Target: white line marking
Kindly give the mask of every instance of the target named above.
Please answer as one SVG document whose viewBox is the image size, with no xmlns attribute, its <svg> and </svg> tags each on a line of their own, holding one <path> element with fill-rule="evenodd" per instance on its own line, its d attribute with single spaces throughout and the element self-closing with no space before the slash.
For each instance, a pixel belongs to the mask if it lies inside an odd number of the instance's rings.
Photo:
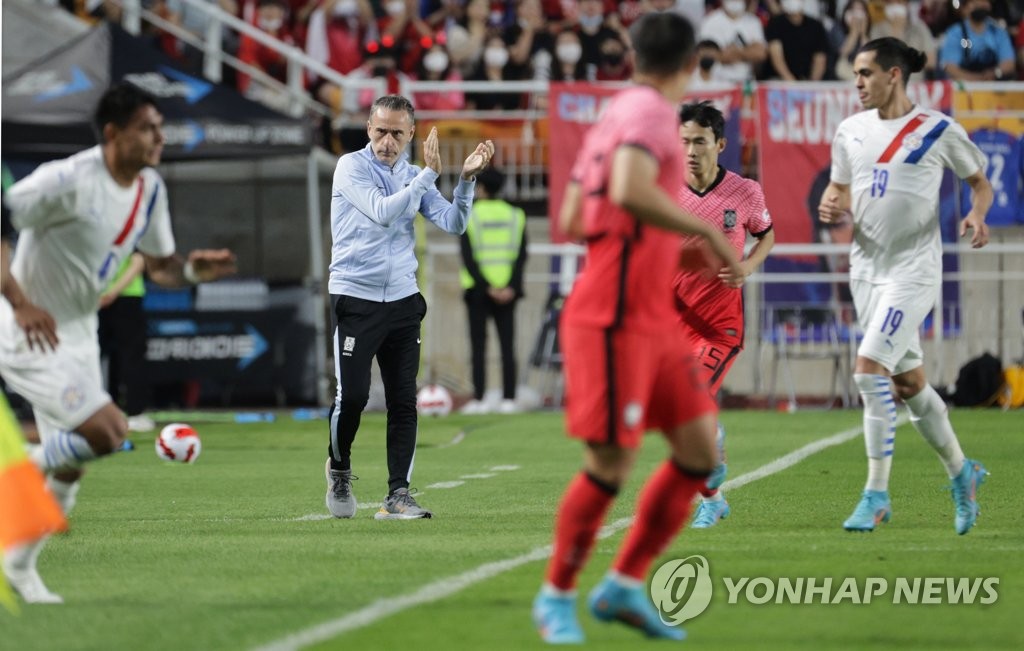
<svg viewBox="0 0 1024 651">
<path fill-rule="evenodd" d="M 485 479 L 495 477 L 497 473 L 477 473 L 475 474 L 469 474 L 461 475 L 459 479 Z"/>
<path fill-rule="evenodd" d="M 547 559 L 552 552 L 551 545 L 534 549 L 516 557 L 484 564 L 465 572 L 428 583 L 414 592 L 394 597 L 383 598 L 345 616 L 316 625 L 256 648 L 252 651 L 294 651 L 331 639 L 344 633 L 364 627 L 412 607 L 437 601 L 476 584 L 532 562 Z M 822 450 L 847 442 L 861 433 L 862 427 L 855 427 L 813 442 L 739 477 L 725 482 L 721 489 L 736 489 L 787 469 Z M 606 525 L 598 533 L 599 538 L 607 538 L 630 526 L 634 518 L 627 517 Z M 908 421 L 906 415 L 902 413 L 897 422 L 898 426 Z"/>
<path fill-rule="evenodd" d="M 442 449 L 450 447 L 457 445 L 463 441 L 466 437 L 466 433 L 460 430 L 453 438 L 452 440 L 447 443 L 442 444 L 437 446 L 438 449 Z"/>
<path fill-rule="evenodd" d="M 290 521 L 313 521 L 326 520 L 332 518 L 333 516 L 326 514 L 309 514 L 299 517 L 290 519 Z"/>
<path fill-rule="evenodd" d="M 450 481 L 438 482 L 427 486 L 426 489 L 445 489 L 454 488 L 465 484 L 465 482 L 457 480 L 455 481 Z"/>
<path fill-rule="evenodd" d="M 490 468 L 489 470 L 494 472 L 511 471 L 518 470 L 522 466 L 516 465 L 498 465 Z"/>
</svg>

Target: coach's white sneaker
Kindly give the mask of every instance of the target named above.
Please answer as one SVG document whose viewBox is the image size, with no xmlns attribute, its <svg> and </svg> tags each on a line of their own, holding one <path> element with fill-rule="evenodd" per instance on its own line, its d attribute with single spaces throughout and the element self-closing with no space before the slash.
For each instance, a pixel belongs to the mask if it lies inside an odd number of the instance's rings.
<svg viewBox="0 0 1024 651">
<path fill-rule="evenodd" d="M 47 604 L 62 604 L 64 600 L 61 596 L 50 591 L 44 584 L 35 567 L 35 558 L 40 547 L 34 544 L 13 547 L 5 553 L 3 560 L 3 572 L 8 582 L 22 598 L 26 603 Z"/>
</svg>

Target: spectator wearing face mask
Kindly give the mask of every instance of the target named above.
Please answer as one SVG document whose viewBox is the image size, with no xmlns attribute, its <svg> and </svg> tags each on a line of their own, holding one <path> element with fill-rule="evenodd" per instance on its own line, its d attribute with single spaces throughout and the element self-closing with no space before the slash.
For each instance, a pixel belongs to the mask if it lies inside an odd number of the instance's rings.
<svg viewBox="0 0 1024 651">
<path fill-rule="evenodd" d="M 419 80 L 430 81 L 462 81 L 462 76 L 458 69 L 452 66 L 450 57 L 444 44 L 436 41 L 425 52 L 418 67 L 417 76 Z M 430 91 L 415 93 L 412 99 L 417 111 L 451 111 L 460 110 L 465 107 L 465 97 L 462 91 L 453 89 L 445 91 Z"/>
<path fill-rule="evenodd" d="M 380 6 L 384 10 L 376 16 L 376 26 L 381 39 L 391 37 L 397 45 L 398 59 L 398 68 L 408 74 L 413 74 L 421 58 L 425 43 L 433 37 L 433 32 L 419 14 L 416 0 L 383 0 Z"/>
<path fill-rule="evenodd" d="M 261 70 L 281 82 L 285 82 L 287 75 L 287 58 L 279 51 L 266 46 L 247 35 L 243 35 L 240 42 L 239 53 L 240 60 Z M 262 31 L 289 45 L 294 44 L 285 22 L 287 15 L 287 7 L 284 0 L 259 0 L 254 23 Z M 252 95 L 250 92 L 251 80 L 250 76 L 240 71 L 237 79 L 239 92 Z"/>
<path fill-rule="evenodd" d="M 617 35 L 605 38 L 599 45 L 599 60 L 594 77 L 596 81 L 625 81 L 630 79 L 632 75 L 632 68 L 626 56 L 627 52 L 626 44 Z"/>
<path fill-rule="evenodd" d="M 688 88 L 689 91 L 696 91 L 733 81 L 723 77 L 721 59 L 722 52 L 718 43 L 710 39 L 706 39 L 696 43 L 698 66 L 691 78 Z"/>
<path fill-rule="evenodd" d="M 990 0 L 967 0 L 961 7 L 962 20 L 949 27 L 945 34 L 939 58 L 944 71 L 951 79 L 969 81 L 995 81 L 1013 79 L 1015 74 L 1015 55 L 1008 31 L 991 18 L 992 6 Z"/>
<path fill-rule="evenodd" d="M 343 74 L 347 74 L 358 68 L 363 62 L 362 44 L 373 19 L 373 12 L 368 0 L 324 0 L 323 5 L 311 14 L 307 33 L 306 53 L 312 58 Z M 336 109 L 340 109 L 341 91 L 339 87 L 320 78 L 313 78 L 310 85 L 310 93 L 320 101 Z"/>
<path fill-rule="evenodd" d="M 471 76 L 481 60 L 485 41 L 489 33 L 489 27 L 488 22 L 490 7 L 488 0 L 467 0 L 464 15 L 446 29 L 448 40 L 447 46 L 454 65 L 459 68 L 464 77 Z"/>
<path fill-rule="evenodd" d="M 582 60 L 582 46 L 578 35 L 575 31 L 566 29 L 560 32 L 556 38 L 554 59 L 551 66 L 550 80 L 560 82 L 582 81 L 586 79 L 586 67 Z"/>
<path fill-rule="evenodd" d="M 617 37 L 618 33 L 612 28 L 605 24 L 604 8 L 601 0 L 579 0 L 578 5 L 575 28 L 579 35 L 583 53 L 582 57 L 584 64 L 596 67 L 600 63 L 600 43 L 610 37 Z"/>
<path fill-rule="evenodd" d="M 782 0 L 781 7 L 784 13 L 771 18 L 766 29 L 766 39 L 768 43 L 768 62 L 766 78 L 791 81 L 802 80 L 812 80 L 817 81 L 823 79 L 826 69 L 828 46 L 827 35 L 821 22 L 804 14 L 804 0 Z"/>
<path fill-rule="evenodd" d="M 709 13 L 705 18 L 700 30 L 700 39 L 714 41 L 720 48 L 720 63 L 717 69 L 717 74 L 723 81 L 742 82 L 754 79 L 756 70 L 767 58 L 767 47 L 761 21 L 754 14 L 749 12 L 747 0 L 724 0 L 722 7 Z"/>
<path fill-rule="evenodd" d="M 853 69 L 853 61 L 860 47 L 871 39 L 870 33 L 872 29 L 871 18 L 867 2 L 863 0 L 850 0 L 840 15 L 840 20 L 836 22 L 829 34 L 831 44 L 836 53 L 834 64 L 834 71 L 837 79 L 850 81 L 854 78 Z"/>
<path fill-rule="evenodd" d="M 511 64 L 523 68 L 515 72 L 519 77 L 546 80 L 552 62 L 555 37 L 549 29 L 546 23 L 540 0 L 519 0 L 517 4 L 517 23 L 504 30 L 504 39 L 509 45 Z"/>
<path fill-rule="evenodd" d="M 398 61 L 400 54 L 399 45 L 390 35 L 385 35 L 378 41 L 371 41 L 364 46 L 363 61 L 361 66 L 348 75 L 353 79 L 367 79 L 376 78 L 385 80 L 385 95 L 397 94 L 403 82 L 412 78 L 398 67 Z M 343 111 L 347 116 L 361 120 L 367 116 L 369 109 L 378 95 L 372 88 L 366 88 L 356 92 L 346 93 L 342 96 Z"/>
<path fill-rule="evenodd" d="M 927 26 L 913 15 L 908 0 L 886 0 L 884 11 L 885 20 L 876 23 L 871 26 L 870 35 L 871 40 L 884 37 L 893 37 L 926 54 L 927 60 L 924 73 L 930 78 L 935 76 L 937 49 L 936 42 Z"/>
<path fill-rule="evenodd" d="M 483 55 L 480 63 L 470 79 L 475 80 L 484 80 L 497 82 L 523 79 L 519 75 L 522 69 L 510 64 L 510 56 L 507 43 L 499 36 L 491 36 L 486 40 Z M 523 99 L 521 94 L 517 93 L 497 92 L 467 94 L 467 108 L 479 110 L 515 110 L 521 108 Z"/>
</svg>

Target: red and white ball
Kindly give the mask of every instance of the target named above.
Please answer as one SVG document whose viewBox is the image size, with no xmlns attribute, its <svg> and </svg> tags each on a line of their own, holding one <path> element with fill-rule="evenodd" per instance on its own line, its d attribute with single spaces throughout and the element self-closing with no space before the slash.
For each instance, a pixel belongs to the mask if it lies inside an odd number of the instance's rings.
<svg viewBox="0 0 1024 651">
<path fill-rule="evenodd" d="M 431 384 L 425 386 L 420 389 L 417 395 L 417 407 L 418 413 L 422 416 L 446 416 L 451 412 L 453 405 L 453 400 L 449 391 L 444 387 L 440 385 Z"/>
<path fill-rule="evenodd" d="M 155 442 L 156 453 L 163 460 L 182 463 L 194 463 L 201 451 L 201 442 L 198 433 L 189 425 L 178 423 L 174 423 L 166 426 L 162 429 Z"/>
</svg>

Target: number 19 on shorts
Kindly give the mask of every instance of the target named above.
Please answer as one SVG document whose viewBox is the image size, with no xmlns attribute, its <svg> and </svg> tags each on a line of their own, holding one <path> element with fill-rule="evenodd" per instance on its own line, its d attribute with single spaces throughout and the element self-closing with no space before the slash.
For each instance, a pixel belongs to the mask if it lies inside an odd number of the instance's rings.
<svg viewBox="0 0 1024 651">
<path fill-rule="evenodd" d="M 903 317 L 903 311 L 892 307 L 889 307 L 884 321 L 880 330 L 888 336 L 893 336 L 901 324 Z"/>
</svg>

